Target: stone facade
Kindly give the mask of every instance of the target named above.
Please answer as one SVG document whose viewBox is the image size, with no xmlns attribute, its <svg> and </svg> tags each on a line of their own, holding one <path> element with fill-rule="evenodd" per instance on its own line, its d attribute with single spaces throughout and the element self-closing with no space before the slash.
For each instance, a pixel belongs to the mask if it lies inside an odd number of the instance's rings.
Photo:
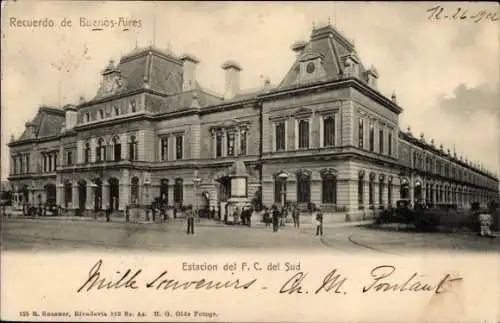
<svg viewBox="0 0 500 323">
<path fill-rule="evenodd" d="M 433 145 L 399 130 L 399 114 L 403 111 L 395 97 L 387 98 L 377 90 L 377 70 L 364 68 L 351 43 L 329 25 L 313 30 L 310 41 L 294 48 L 298 58 L 281 83 L 273 87 L 267 82 L 260 90 L 248 93 L 239 90 L 239 73 L 243 70 L 234 60 L 223 64 L 226 81 L 226 93 L 219 96 L 204 89 L 196 82 L 196 65 L 199 61 L 191 55 L 179 56 L 150 47 L 125 55 L 116 66 L 112 61 L 102 73 L 102 83 L 94 98 L 61 108 L 41 107 L 21 137 L 9 143 L 11 158 L 10 181 L 27 204 L 55 203 L 76 210 L 92 210 L 109 206 L 114 210 L 123 210 L 130 204 L 146 205 L 158 198 L 168 204 L 220 208 L 231 196 L 230 169 L 238 160 L 246 166 L 248 200 L 252 199 L 261 188 L 263 205 L 295 201 L 303 208 L 313 203 L 338 217 L 349 219 L 370 214 L 407 197 L 413 205 L 419 199 L 431 204 L 454 204 L 466 206 L 472 201 L 487 202 L 498 197 L 498 178 L 491 173 Z"/>
</svg>

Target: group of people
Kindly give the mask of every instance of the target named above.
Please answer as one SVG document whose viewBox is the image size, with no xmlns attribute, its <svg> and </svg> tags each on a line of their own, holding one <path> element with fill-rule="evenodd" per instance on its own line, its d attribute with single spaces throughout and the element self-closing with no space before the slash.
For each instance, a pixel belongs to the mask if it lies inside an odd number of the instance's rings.
<svg viewBox="0 0 500 323">
<path fill-rule="evenodd" d="M 300 210 L 297 204 L 292 204 L 290 203 L 285 206 L 281 206 L 274 204 L 270 209 L 264 206 L 264 221 L 267 228 L 272 226 L 273 232 L 278 232 L 279 228 L 286 226 L 287 220 L 290 214 L 295 228 L 300 228 Z M 323 235 L 323 214 L 320 209 L 313 204 L 309 205 L 309 210 L 312 214 L 312 218 L 313 218 L 316 229 L 316 235 Z"/>
<path fill-rule="evenodd" d="M 245 206 L 241 208 L 240 207 L 236 207 L 233 214 L 235 223 L 237 223 L 251 227 L 251 219 L 254 209 L 250 206 Z"/>
</svg>

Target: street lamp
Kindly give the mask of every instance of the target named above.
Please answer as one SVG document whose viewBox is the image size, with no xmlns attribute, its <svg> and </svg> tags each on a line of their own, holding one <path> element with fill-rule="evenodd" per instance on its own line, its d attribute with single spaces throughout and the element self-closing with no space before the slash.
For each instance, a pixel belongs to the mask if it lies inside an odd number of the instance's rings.
<svg viewBox="0 0 500 323">
<path fill-rule="evenodd" d="M 193 180 L 194 188 L 195 208 L 195 212 L 197 219 L 199 219 L 198 204 L 198 200 L 197 195 L 198 187 L 201 183 L 202 179 L 199 177 L 198 176 L 198 170 L 195 170 L 194 172 L 194 176 Z"/>
<path fill-rule="evenodd" d="M 281 184 L 281 193 L 282 197 L 281 201 L 282 203 L 282 207 L 286 206 L 285 205 L 286 191 L 285 184 L 288 177 L 288 174 L 282 172 L 277 176 L 280 180 Z"/>
</svg>

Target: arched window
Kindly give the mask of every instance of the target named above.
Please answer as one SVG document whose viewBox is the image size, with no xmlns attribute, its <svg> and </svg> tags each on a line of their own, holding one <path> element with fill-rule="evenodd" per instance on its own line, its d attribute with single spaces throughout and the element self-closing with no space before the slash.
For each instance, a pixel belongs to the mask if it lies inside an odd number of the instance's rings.
<svg viewBox="0 0 500 323">
<path fill-rule="evenodd" d="M 309 174 L 305 172 L 299 172 L 297 175 L 297 202 L 300 203 L 310 203 L 310 174 Z"/>
<path fill-rule="evenodd" d="M 84 163 L 87 164 L 90 162 L 90 156 L 91 152 L 90 145 L 87 141 L 87 143 L 85 143 L 84 152 Z"/>
<path fill-rule="evenodd" d="M 160 183 L 160 201 L 166 205 L 168 205 L 168 200 L 169 196 L 169 180 L 167 179 L 162 179 Z"/>
<path fill-rule="evenodd" d="M 64 186 L 64 199 L 65 197 L 64 204 L 67 209 L 70 203 L 72 202 L 72 183 L 68 181 L 65 181 Z M 75 207 L 77 206 L 72 206 Z"/>
<path fill-rule="evenodd" d="M 120 114 L 120 110 L 118 105 L 116 105 L 113 107 L 114 115 L 115 116 L 119 116 Z"/>
<path fill-rule="evenodd" d="M 215 138 L 216 142 L 215 145 L 216 157 L 221 157 L 222 155 L 222 141 L 223 143 L 222 137 L 222 133 L 221 131 L 217 131 L 215 135 L 217 137 Z"/>
<path fill-rule="evenodd" d="M 298 149 L 302 149 L 309 148 L 309 120 L 307 119 L 301 119 L 297 121 L 298 123 Z"/>
<path fill-rule="evenodd" d="M 130 111 L 132 113 L 136 112 L 137 107 L 136 106 L 136 101 L 134 100 L 132 100 L 129 105 Z"/>
<path fill-rule="evenodd" d="M 120 161 L 121 159 L 121 144 L 120 139 L 118 136 L 114 136 L 112 140 L 113 148 L 113 154 L 114 152 L 113 160 L 116 161 Z"/>
<path fill-rule="evenodd" d="M 284 201 L 285 203 L 287 199 L 286 195 L 287 193 L 287 182 L 286 178 L 281 178 L 278 176 L 275 177 L 274 188 L 274 202 L 281 205 Z"/>
<path fill-rule="evenodd" d="M 104 112 L 101 108 L 99 111 L 99 119 L 104 119 Z"/>
<path fill-rule="evenodd" d="M 369 183 L 369 205 L 372 206 L 373 206 L 374 202 L 374 188 L 375 182 L 374 184 L 375 174 L 373 173 L 370 174 Z"/>
<path fill-rule="evenodd" d="M 139 202 L 139 180 L 137 177 L 133 177 L 131 180 L 131 203 L 134 204 L 138 204 Z"/>
<path fill-rule="evenodd" d="M 174 193 L 174 203 L 178 205 L 182 205 L 183 203 L 183 181 L 181 178 L 177 178 L 176 180 L 175 178 Z"/>
<path fill-rule="evenodd" d="M 86 113 L 85 114 L 85 121 L 86 123 L 90 122 L 90 113 L 88 112 Z"/>
<path fill-rule="evenodd" d="M 132 160 L 137 160 L 137 143 L 135 135 L 130 137 L 129 146 L 129 159 Z"/>
<path fill-rule="evenodd" d="M 372 121 L 370 121 L 369 130 L 369 147 L 370 151 L 374 152 L 374 122 Z"/>
<path fill-rule="evenodd" d="M 360 171 L 358 179 L 358 203 L 361 207 L 364 203 L 364 171 Z"/>
<path fill-rule="evenodd" d="M 337 179 L 335 174 L 331 172 L 325 172 L 323 173 L 322 174 L 322 203 L 325 204 L 336 204 L 337 202 Z"/>
<path fill-rule="evenodd" d="M 385 177 L 382 173 L 379 178 L 379 190 L 378 203 L 379 205 L 383 205 L 384 204 L 384 200 L 383 199 L 384 195 L 385 183 L 384 184 Z"/>
<path fill-rule="evenodd" d="M 106 151 L 105 142 L 103 138 L 99 138 L 98 140 L 98 144 L 96 148 L 96 162 L 100 162 L 105 160 L 105 153 Z"/>
</svg>

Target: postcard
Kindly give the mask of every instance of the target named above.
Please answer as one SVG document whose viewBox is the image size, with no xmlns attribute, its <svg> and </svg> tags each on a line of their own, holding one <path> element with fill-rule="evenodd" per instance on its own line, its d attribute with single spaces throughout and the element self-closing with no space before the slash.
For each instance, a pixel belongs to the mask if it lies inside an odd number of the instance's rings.
<svg viewBox="0 0 500 323">
<path fill-rule="evenodd" d="M 498 6 L 487 2 L 309 2 L 31 1 L 2 1 L 1 260 L 1 319 L 9 321 L 184 322 L 500 322 L 499 298 L 500 154 L 499 37 Z"/>
</svg>

